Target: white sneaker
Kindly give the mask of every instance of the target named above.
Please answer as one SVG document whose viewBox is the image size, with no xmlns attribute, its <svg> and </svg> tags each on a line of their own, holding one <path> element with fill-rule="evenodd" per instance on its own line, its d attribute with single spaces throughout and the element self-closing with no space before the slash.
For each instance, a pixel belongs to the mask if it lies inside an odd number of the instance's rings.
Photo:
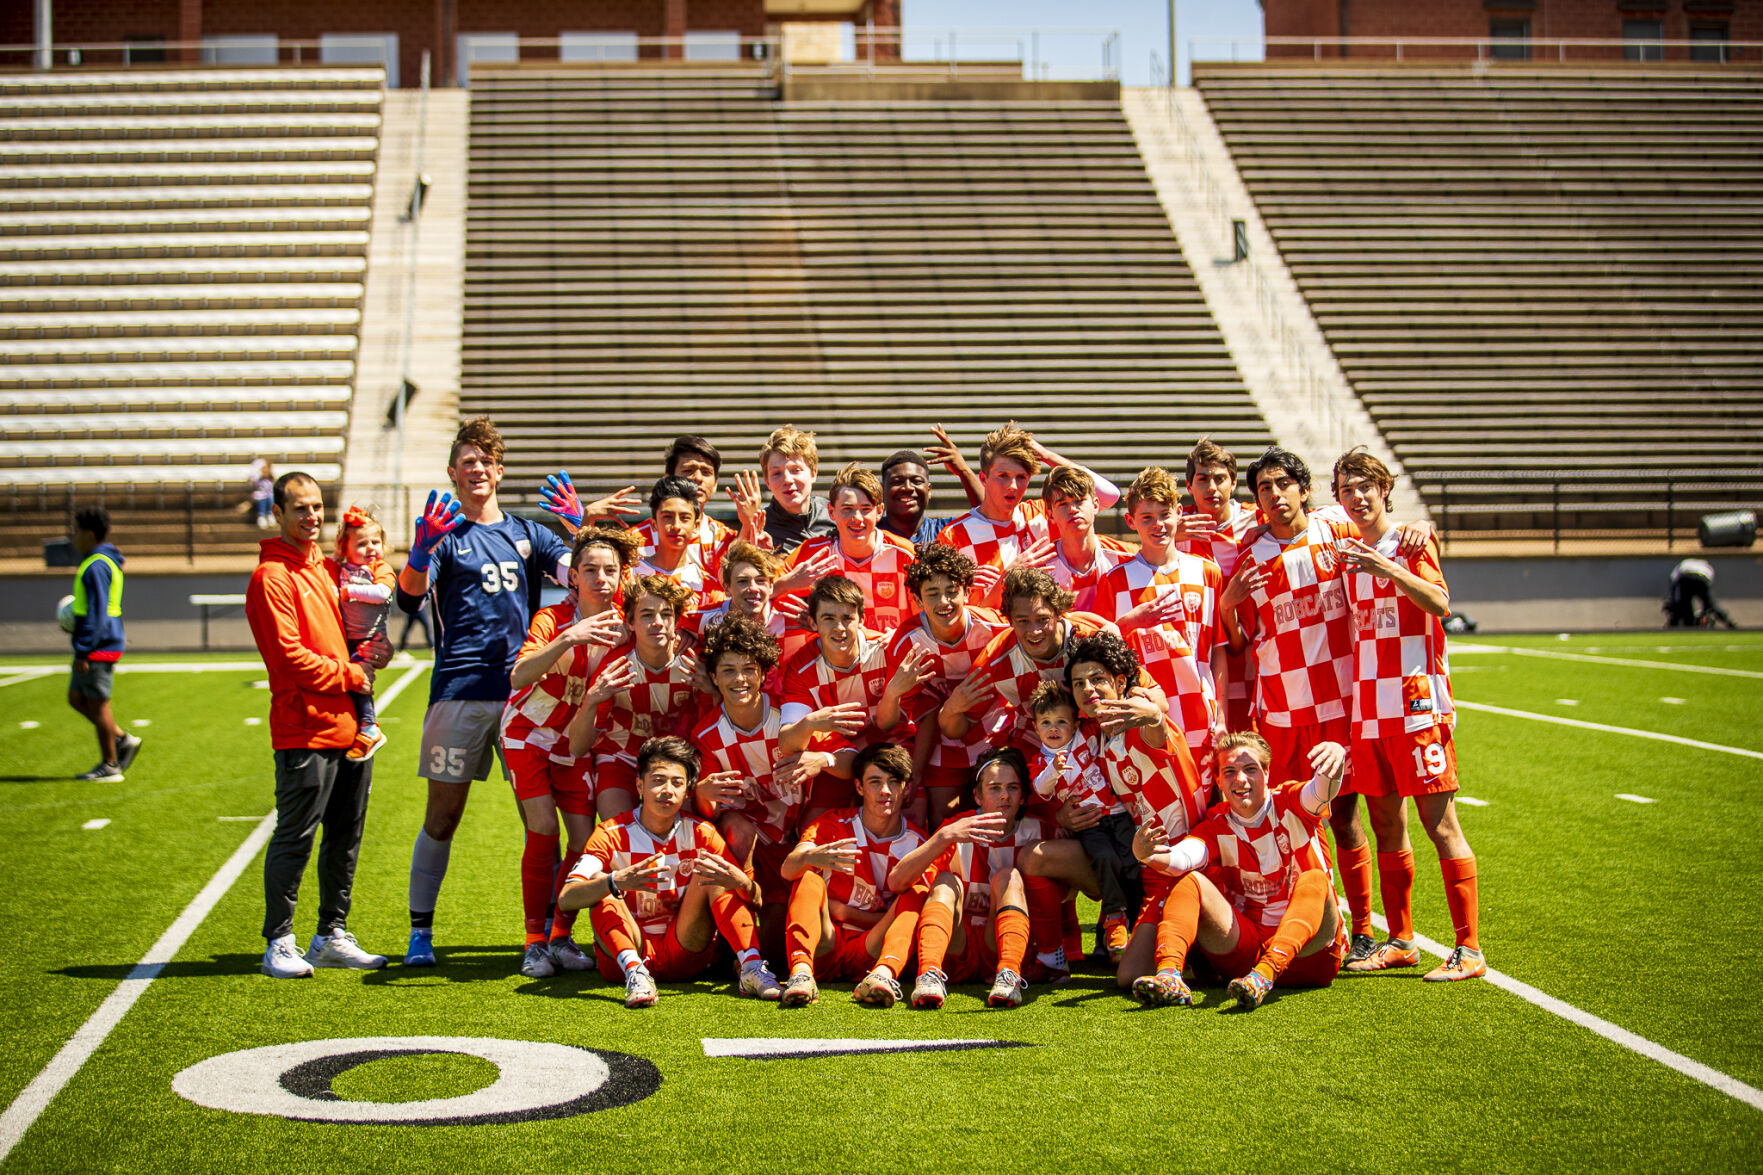
<svg viewBox="0 0 1763 1175">
<path fill-rule="evenodd" d="M 294 936 L 289 934 L 268 942 L 260 968 L 263 974 L 276 978 L 291 978 L 310 977 L 313 973 L 313 966 L 299 954 Z"/>
<path fill-rule="evenodd" d="M 126 772 L 130 767 L 138 754 L 143 742 L 142 738 L 125 733 L 117 742 L 118 766 L 120 770 Z"/>
<path fill-rule="evenodd" d="M 783 988 L 774 973 L 763 960 L 757 960 L 741 969 L 738 990 L 740 995 L 771 1001 L 779 1001 L 783 992 Z"/>
<path fill-rule="evenodd" d="M 627 1008 L 642 1008 L 654 1006 L 658 1000 L 658 992 L 652 976 L 645 967 L 639 966 L 627 972 L 625 977 L 626 995 L 624 1003 Z"/>
<path fill-rule="evenodd" d="M 526 947 L 519 973 L 527 978 L 547 978 L 556 974 L 556 968 L 545 943 L 536 942 Z"/>
<path fill-rule="evenodd" d="M 312 938 L 305 958 L 311 967 L 365 970 L 376 970 L 386 966 L 387 958 L 382 955 L 371 954 L 363 950 L 350 932 L 340 929 L 328 936 L 316 935 Z"/>
<path fill-rule="evenodd" d="M 552 961 L 562 970 L 579 972 L 594 969 L 595 963 L 570 936 L 550 938 L 547 949 Z"/>
</svg>

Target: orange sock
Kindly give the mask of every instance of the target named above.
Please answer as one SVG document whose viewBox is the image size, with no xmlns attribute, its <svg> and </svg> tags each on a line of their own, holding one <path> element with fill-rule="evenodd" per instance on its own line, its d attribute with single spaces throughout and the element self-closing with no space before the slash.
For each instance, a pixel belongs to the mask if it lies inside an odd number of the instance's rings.
<svg viewBox="0 0 1763 1175">
<path fill-rule="evenodd" d="M 1321 924 L 1325 901 L 1332 899 L 1332 889 L 1327 873 L 1321 869 L 1304 871 L 1296 881 L 1285 913 L 1276 929 L 1263 946 L 1260 960 L 1253 968 L 1270 980 L 1277 980 L 1301 948 L 1314 937 Z"/>
<path fill-rule="evenodd" d="M 1063 884 L 1041 877 L 1023 876 L 1024 892 L 1031 925 L 1031 936 L 1036 949 L 1043 954 L 1049 954 L 1062 946 L 1062 908 L 1067 890 Z"/>
<path fill-rule="evenodd" d="M 1084 954 L 1082 933 L 1083 929 L 1077 914 L 1076 897 L 1067 897 L 1061 908 L 1062 943 L 1068 960 L 1082 958 Z"/>
<path fill-rule="evenodd" d="M 920 972 L 931 969 L 942 970 L 953 929 L 955 914 L 954 908 L 940 901 L 930 900 L 925 903 L 918 923 L 918 964 Z"/>
<path fill-rule="evenodd" d="M 1344 891 L 1351 914 L 1351 933 L 1370 936 L 1373 932 L 1371 913 L 1373 882 L 1373 853 L 1370 843 L 1366 842 L 1355 848 L 1338 847 L 1339 866 Z"/>
<path fill-rule="evenodd" d="M 1479 951 L 1477 866 L 1475 856 L 1461 858 L 1441 858 L 1440 863 L 1445 885 L 1447 902 L 1454 926 L 1457 945 Z"/>
<path fill-rule="evenodd" d="M 751 912 L 742 897 L 732 891 L 724 890 L 711 900 L 710 907 L 713 918 L 719 932 L 737 954 L 757 948 L 756 930 Z"/>
<path fill-rule="evenodd" d="M 1000 971 L 1006 969 L 1020 973 L 1023 967 L 1029 940 L 1030 918 L 1026 910 L 1013 906 L 1004 906 L 996 913 L 994 930 Z"/>
<path fill-rule="evenodd" d="M 787 910 L 786 935 L 788 961 L 792 971 L 803 964 L 811 969 L 820 940 L 822 915 L 827 899 L 827 879 L 811 868 L 794 882 Z"/>
<path fill-rule="evenodd" d="M 601 950 L 615 958 L 623 952 L 636 950 L 636 943 L 623 918 L 619 916 L 618 907 L 621 903 L 616 899 L 604 900 L 592 907 L 590 914 L 590 921 Z"/>
<path fill-rule="evenodd" d="M 548 835 L 530 831 L 526 832 L 521 864 L 523 910 L 528 944 L 545 941 L 545 925 L 554 896 L 559 853 L 558 837 L 555 832 Z"/>
<path fill-rule="evenodd" d="M 1165 899 L 1156 937 L 1155 968 L 1160 971 L 1165 969 L 1182 970 L 1197 933 L 1201 902 L 1201 891 L 1198 881 L 1191 873 L 1179 880 Z"/>
<path fill-rule="evenodd" d="M 875 965 L 888 967 L 896 977 L 906 974 L 906 966 L 911 956 L 922 911 L 929 893 L 923 890 L 914 890 L 900 896 L 895 903 L 896 915 L 884 935 L 881 951 Z"/>
<path fill-rule="evenodd" d="M 1412 942 L 1414 935 L 1411 896 L 1415 878 L 1414 858 L 1411 848 L 1394 852 L 1379 852 L 1376 856 L 1376 865 L 1384 915 L 1389 925 L 1389 937 Z"/>
<path fill-rule="evenodd" d="M 553 912 L 551 926 L 551 939 L 568 938 L 572 933 L 580 911 L 576 910 L 565 910 L 557 905 L 557 899 L 568 880 L 569 871 L 568 867 L 560 867 L 556 872 L 556 878 L 552 900 Z"/>
</svg>

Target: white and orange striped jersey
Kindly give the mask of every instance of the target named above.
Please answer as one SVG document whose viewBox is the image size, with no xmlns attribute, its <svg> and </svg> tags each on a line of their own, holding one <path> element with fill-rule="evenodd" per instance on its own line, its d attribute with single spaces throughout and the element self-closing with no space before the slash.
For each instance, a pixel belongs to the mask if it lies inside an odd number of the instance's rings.
<svg viewBox="0 0 1763 1175">
<path fill-rule="evenodd" d="M 1219 527 L 1214 537 L 1207 539 L 1189 539 L 1180 541 L 1175 545 L 1186 553 L 1208 559 L 1217 564 L 1225 581 L 1235 574 L 1241 545 L 1255 527 L 1265 523 L 1265 519 L 1257 508 L 1232 498 L 1228 518 Z M 1194 516 L 1201 513 L 1196 507 L 1189 505 L 1181 508 L 1182 515 Z"/>
<path fill-rule="evenodd" d="M 1455 709 L 1450 683 L 1445 631 L 1441 619 L 1424 611 L 1404 595 L 1394 582 L 1362 571 L 1347 573 L 1346 584 L 1354 622 L 1353 736 L 1357 739 L 1372 740 L 1455 723 Z M 1399 528 L 1393 525 L 1374 546 L 1376 550 L 1426 582 L 1446 588 L 1435 547 L 1430 541 L 1418 556 L 1398 554 Z"/>
<path fill-rule="evenodd" d="M 634 684 L 601 703 L 595 714 L 595 739 L 592 750 L 597 759 L 618 758 L 633 766 L 642 743 L 652 737 L 685 733 L 698 712 L 692 666 L 678 654 L 659 669 L 652 669 L 642 662 L 633 643 L 627 642 L 610 652 L 589 680 L 588 687 L 620 660 L 628 662 L 634 674 Z"/>
<path fill-rule="evenodd" d="M 1158 624 L 1123 631 L 1123 640 L 1136 652 L 1144 668 L 1166 695 L 1168 711 L 1192 749 L 1207 745 L 1219 702 L 1210 658 L 1215 645 L 1225 639 L 1217 603 L 1224 584 L 1220 570 L 1212 561 L 1184 553 L 1176 553 L 1169 564 L 1155 568 L 1140 553 L 1110 572 L 1098 589 L 1096 613 L 1114 623 L 1137 606 L 1169 595 L 1181 600 L 1181 615 Z"/>
<path fill-rule="evenodd" d="M 1032 716 L 1027 712 L 1026 701 L 1041 680 L 1063 684 L 1069 650 L 1076 640 L 1100 631 L 1105 621 L 1090 614 L 1068 613 L 1062 620 L 1066 634 L 1054 655 L 1046 661 L 1035 661 L 1021 646 L 1014 631 L 1006 628 L 976 657 L 970 675 L 991 694 L 992 700 L 982 709 L 975 711 L 988 735 L 995 738 L 1032 730 Z"/>
<path fill-rule="evenodd" d="M 932 634 L 928 620 L 921 613 L 896 630 L 888 644 L 885 683 L 895 673 L 909 651 L 915 649 L 936 658 L 937 666 L 902 699 L 902 708 L 914 723 L 921 722 L 930 711 L 936 708 L 969 673 L 977 655 L 1000 634 L 1009 631 L 1009 625 L 994 610 L 972 605 L 965 609 L 962 631 L 947 645 Z M 934 767 L 956 769 L 971 767 L 988 745 L 982 727 L 975 725 L 963 740 L 953 740 L 941 735 L 928 763 Z"/>
<path fill-rule="evenodd" d="M 536 683 L 512 694 L 504 707 L 501 719 L 501 739 L 504 749 L 529 748 L 546 753 L 551 760 L 563 764 L 573 763 L 565 732 L 585 699 L 589 680 L 611 650 L 604 645 L 588 644 L 568 649 Z M 566 601 L 540 609 L 535 615 L 516 660 L 539 650 L 577 620 L 574 602 Z"/>
<path fill-rule="evenodd" d="M 1281 727 L 1314 725 L 1348 716 L 1353 674 L 1352 622 L 1337 543 L 1357 536 L 1357 527 L 1330 514 L 1312 512 L 1305 530 L 1284 543 L 1265 530 L 1243 548 L 1242 557 L 1268 572 L 1269 582 L 1254 591 L 1241 608 L 1244 626 L 1249 631 L 1256 667 L 1258 721 Z"/>
<path fill-rule="evenodd" d="M 1138 548 L 1106 536 L 1097 536 L 1098 547 L 1093 560 L 1084 568 L 1074 567 L 1067 559 L 1062 548 L 1057 551 L 1053 560 L 1046 569 L 1053 579 L 1063 587 L 1073 592 L 1075 598 L 1072 608 L 1077 611 L 1096 612 L 1097 588 L 1107 574 L 1136 554 Z"/>
<path fill-rule="evenodd" d="M 691 736 L 703 759 L 701 776 L 723 771 L 735 771 L 743 774 L 748 795 L 742 802 L 722 805 L 714 812 L 700 804 L 700 811 L 711 819 L 725 811 L 739 811 L 757 824 L 761 838 L 773 844 L 784 844 L 793 835 L 802 799 L 800 787 L 783 790 L 774 778 L 781 724 L 779 710 L 767 696 L 764 712 L 755 728 L 748 729 L 735 726 L 721 706 L 716 706 Z"/>
<path fill-rule="evenodd" d="M 805 541 L 788 560 L 792 569 L 829 551 L 839 560 L 839 567 L 828 574 L 840 574 L 850 579 L 861 589 L 865 602 L 864 625 L 883 634 L 892 631 L 915 611 L 915 603 L 906 587 L 905 572 L 915 559 L 915 550 L 911 542 L 878 528 L 875 552 L 866 560 L 855 560 L 845 555 L 840 547 L 838 535 L 821 536 Z"/>
<path fill-rule="evenodd" d="M 846 908 L 874 915 L 884 914 L 898 895 L 887 887 L 887 876 L 897 864 L 925 841 L 924 832 L 908 821 L 902 821 L 900 830 L 892 837 L 877 837 L 864 827 L 859 808 L 844 808 L 823 813 L 802 830 L 799 845 L 820 845 L 847 839 L 855 839 L 857 851 L 854 872 L 818 870 L 827 878 L 829 903 L 842 903 Z M 834 917 L 834 924 L 846 929 L 865 928 L 873 922 L 846 922 Z"/>
<path fill-rule="evenodd" d="M 952 547 L 968 555 L 979 566 L 1007 567 L 1029 544 L 1049 538 L 1050 530 L 1044 502 L 1025 498 L 1015 507 L 1009 520 L 1001 523 L 986 518 L 977 506 L 958 517 L 940 532 L 935 541 Z"/>
<path fill-rule="evenodd" d="M 1166 745 L 1153 747 L 1145 738 L 1144 728 L 1134 727 L 1106 737 L 1096 725 L 1086 720 L 1083 724 L 1084 737 L 1089 740 L 1105 777 L 1140 827 L 1161 827 L 1170 844 L 1187 833 L 1205 814 L 1205 788 L 1195 761 L 1183 739 L 1166 723 Z"/>
<path fill-rule="evenodd" d="M 721 563 L 728 546 L 739 534 L 718 520 L 706 514 L 701 519 L 697 535 L 688 548 L 688 560 L 712 579 L 720 582 Z M 646 518 L 629 528 L 642 544 L 638 553 L 640 560 L 649 561 L 656 551 L 654 521 Z"/>
<path fill-rule="evenodd" d="M 930 867 L 924 878 L 925 883 L 933 883 L 938 873 L 947 872 L 965 882 L 963 917 L 970 930 L 983 928 L 991 916 L 991 886 L 994 878 L 1006 876 L 1016 867 L 1018 853 L 1054 835 L 1049 826 L 1040 817 L 1023 814 L 1002 840 L 994 844 L 958 843 L 949 846 Z"/>
<path fill-rule="evenodd" d="M 863 704 L 872 720 L 889 676 L 886 638 L 881 634 L 865 630 L 859 633 L 855 659 L 849 668 L 841 669 L 833 665 L 822 655 L 820 638 L 815 637 L 793 655 L 783 668 L 782 722 L 786 726 L 799 722 L 815 710 L 836 704 L 857 702 Z M 842 748 L 860 744 L 841 735 L 818 736 L 815 744 L 819 749 Z"/>
<path fill-rule="evenodd" d="M 1103 808 L 1105 815 L 1126 814 L 1126 809 L 1103 772 L 1093 740 L 1080 733 L 1063 748 L 1054 748 L 1037 741 L 1035 754 L 1030 757 L 1029 766 L 1036 793 L 1046 795 L 1059 804 L 1073 802 L 1080 806 L 1092 804 Z M 1055 766 L 1061 753 L 1065 754 L 1065 765 L 1062 771 L 1050 774 L 1049 769 Z"/>
<path fill-rule="evenodd" d="M 677 912 L 701 855 L 718 855 L 739 867 L 715 826 L 682 812 L 666 835 L 658 836 L 640 822 L 640 808 L 599 824 L 585 844 L 582 855 L 569 872 L 569 879 L 586 881 L 601 873 L 611 873 L 661 853 L 666 868 L 655 891 L 625 890 L 618 894 L 647 938 L 664 934 Z"/>
<path fill-rule="evenodd" d="M 1322 793 L 1304 794 L 1310 783 L 1293 781 L 1270 790 L 1268 805 L 1252 820 L 1242 821 L 1224 804 L 1216 805 L 1187 835 L 1205 849 L 1205 859 L 1200 865 L 1241 915 L 1266 929 L 1276 928 L 1285 913 L 1299 873 L 1316 869 L 1332 872 L 1323 828 L 1330 805 L 1324 800 L 1317 811 L 1308 804 Z"/>
</svg>

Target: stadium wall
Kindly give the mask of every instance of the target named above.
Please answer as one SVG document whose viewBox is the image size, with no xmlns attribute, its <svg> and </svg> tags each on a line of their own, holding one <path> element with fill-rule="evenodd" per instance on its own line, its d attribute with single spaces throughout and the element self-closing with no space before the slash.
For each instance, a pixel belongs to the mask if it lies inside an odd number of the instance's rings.
<svg viewBox="0 0 1763 1175">
<path fill-rule="evenodd" d="M 1382 38 L 1405 37 L 1488 38 L 1495 22 L 1528 22 L 1528 39 L 1622 39 L 1627 21 L 1661 21 L 1664 41 L 1686 41 L 1698 30 L 1724 27 L 1729 41 L 1763 40 L 1763 0 L 1518 0 L 1296 0 L 1263 0 L 1265 34 L 1269 37 Z M 1395 46 L 1352 45 L 1323 48 L 1324 57 L 1394 58 Z M 1311 57 L 1314 51 L 1306 46 L 1269 45 L 1268 57 Z M 1620 46 L 1601 51 L 1575 49 L 1573 58 L 1622 57 Z M 1446 56 L 1443 49 L 1420 50 L 1410 46 L 1404 56 Z M 1538 51 L 1539 60 L 1550 55 Z"/>
</svg>

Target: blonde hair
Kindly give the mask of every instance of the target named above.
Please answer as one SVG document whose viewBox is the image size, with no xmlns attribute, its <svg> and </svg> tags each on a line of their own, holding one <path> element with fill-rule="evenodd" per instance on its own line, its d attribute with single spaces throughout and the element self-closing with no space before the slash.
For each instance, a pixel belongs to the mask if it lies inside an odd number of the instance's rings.
<svg viewBox="0 0 1763 1175">
<path fill-rule="evenodd" d="M 723 555 L 719 570 L 719 577 L 725 586 L 728 582 L 733 568 L 740 564 L 746 564 L 755 568 L 766 581 L 775 583 L 783 572 L 783 564 L 771 553 L 743 539 L 736 539 L 730 542 Z"/>
<path fill-rule="evenodd" d="M 1013 420 L 987 435 L 981 447 L 980 464 L 982 475 L 999 458 L 1011 459 L 1023 465 L 1031 477 L 1039 471 L 1041 462 L 1032 445 L 1033 434 L 1018 427 Z"/>
<path fill-rule="evenodd" d="M 1271 766 L 1271 752 L 1269 744 L 1260 734 L 1252 731 L 1233 731 L 1225 734 L 1216 741 L 1214 747 L 1214 761 L 1235 750 L 1246 747 L 1251 750 L 1264 769 Z"/>
<path fill-rule="evenodd" d="M 344 512 L 335 537 L 336 562 L 341 563 L 348 562 L 346 557 L 348 537 L 355 532 L 371 529 L 379 533 L 382 543 L 387 539 L 386 531 L 376 516 L 376 506 L 351 505 Z"/>
<path fill-rule="evenodd" d="M 1044 482 L 1040 497 L 1045 502 L 1050 502 L 1054 495 L 1059 495 L 1076 501 L 1096 496 L 1095 480 L 1087 471 L 1075 466 L 1057 466 L 1050 471 Z"/>
<path fill-rule="evenodd" d="M 762 473 L 766 468 L 769 458 L 775 455 L 788 459 L 799 458 L 805 462 L 812 473 L 818 473 L 818 452 L 813 431 L 797 429 L 794 425 L 787 424 L 776 429 L 770 434 L 761 451 L 759 461 Z"/>
<path fill-rule="evenodd" d="M 836 503 L 839 492 L 846 489 L 854 490 L 868 497 L 872 506 L 881 506 L 884 500 L 882 486 L 879 478 L 859 462 L 851 462 L 842 468 L 832 482 L 828 492 L 828 505 Z"/>
<path fill-rule="evenodd" d="M 628 623 L 642 595 L 652 595 L 673 607 L 676 624 L 683 618 L 688 607 L 696 596 L 694 591 L 677 581 L 659 574 L 649 574 L 634 577 L 627 582 L 622 593 L 624 615 Z"/>
<path fill-rule="evenodd" d="M 1172 474 L 1160 467 L 1149 467 L 1139 474 L 1127 489 L 1120 503 L 1124 511 L 1129 516 L 1140 502 L 1152 502 L 1164 505 L 1173 510 L 1179 508 L 1181 500 L 1181 487 Z"/>
</svg>

